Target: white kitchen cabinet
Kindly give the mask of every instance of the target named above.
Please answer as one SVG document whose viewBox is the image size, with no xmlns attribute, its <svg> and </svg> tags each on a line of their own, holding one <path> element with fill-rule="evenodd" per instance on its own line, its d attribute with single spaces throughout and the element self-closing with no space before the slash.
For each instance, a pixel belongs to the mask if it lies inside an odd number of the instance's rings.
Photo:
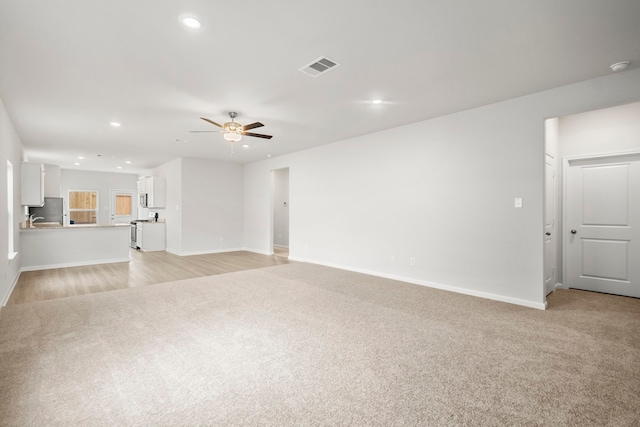
<svg viewBox="0 0 640 427">
<path fill-rule="evenodd" d="M 137 224 L 138 240 L 139 238 L 138 245 L 142 251 L 146 252 L 155 251 L 161 251 L 165 250 L 166 244 L 166 234 L 165 223 L 161 222 L 138 222 Z"/>
<path fill-rule="evenodd" d="M 148 207 L 151 208 L 161 208 L 165 207 L 166 203 L 166 182 L 164 177 L 149 177 L 146 182 L 147 192 L 149 196 Z"/>
<path fill-rule="evenodd" d="M 45 173 L 43 164 L 37 163 L 21 162 L 21 204 L 24 206 L 33 206 L 42 207 L 44 204 L 44 179 Z"/>
<path fill-rule="evenodd" d="M 140 177 L 138 181 L 137 182 L 137 190 L 139 194 L 143 194 L 147 192 L 146 189 L 146 177 Z"/>
<path fill-rule="evenodd" d="M 139 195 L 146 194 L 146 199 L 147 205 L 143 207 L 142 202 L 143 198 L 140 198 L 141 207 L 154 208 L 164 208 L 166 205 L 166 182 L 164 177 L 142 177 L 137 181 L 137 186 Z"/>
</svg>

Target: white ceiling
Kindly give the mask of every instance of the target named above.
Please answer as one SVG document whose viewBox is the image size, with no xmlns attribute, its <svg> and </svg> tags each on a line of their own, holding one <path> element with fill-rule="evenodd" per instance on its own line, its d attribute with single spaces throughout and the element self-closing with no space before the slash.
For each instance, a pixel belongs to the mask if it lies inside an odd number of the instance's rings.
<svg viewBox="0 0 640 427">
<path fill-rule="evenodd" d="M 634 68 L 640 63 L 640 0 L 324 0 L 320 1 L 282 0 L 271 2 L 259 0 L 216 1 L 206 0 L 58 0 L 54 1 L 0 0 L 0 93 L 29 159 L 71 168 L 139 173 L 181 156 L 197 157 L 244 163 L 288 153 L 608 74 L 610 63 L 630 59 Z M 230 145 L 217 133 L 194 134 L 188 131 L 214 129 L 198 117 L 203 116 L 223 124 L 229 111 L 237 111 L 240 124 L 260 121 L 266 125 L 253 132 L 275 135 L 271 141 L 245 137 L 242 142 L 250 144 L 248 151 L 238 147 L 231 158 Z M 313 79 L 297 70 L 323 55 L 342 65 Z M 177 18 L 182 13 L 196 14 L 205 24 L 199 32 L 183 28 Z M 111 120 L 123 123 L 119 129 L 109 126 Z M 384 99 L 381 105 L 371 105 L 371 99 Z"/>
</svg>

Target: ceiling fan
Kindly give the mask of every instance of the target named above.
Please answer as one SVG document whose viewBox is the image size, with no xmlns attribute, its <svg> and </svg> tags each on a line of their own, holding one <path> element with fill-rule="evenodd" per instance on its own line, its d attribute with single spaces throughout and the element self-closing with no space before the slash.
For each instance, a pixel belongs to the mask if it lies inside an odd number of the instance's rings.
<svg viewBox="0 0 640 427">
<path fill-rule="evenodd" d="M 232 120 L 221 125 L 207 118 L 199 117 L 203 120 L 220 128 L 224 138 L 230 142 L 237 142 L 241 140 L 243 136 L 256 137 L 266 139 L 271 139 L 272 135 L 259 134 L 246 131 L 264 126 L 262 123 L 258 122 L 252 123 L 244 126 L 234 121 L 238 114 L 235 112 L 229 112 L 230 119 Z M 194 133 L 209 132 L 217 132 L 215 131 L 190 131 Z"/>
</svg>

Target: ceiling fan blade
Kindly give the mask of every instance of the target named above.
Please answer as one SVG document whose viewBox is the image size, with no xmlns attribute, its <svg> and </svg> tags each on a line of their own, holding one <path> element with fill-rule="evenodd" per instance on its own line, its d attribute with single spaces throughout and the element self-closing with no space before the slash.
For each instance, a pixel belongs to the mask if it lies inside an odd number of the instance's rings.
<svg viewBox="0 0 640 427">
<path fill-rule="evenodd" d="M 248 136 L 262 138 L 266 139 L 270 139 L 273 137 L 270 135 L 259 134 L 248 132 L 244 132 L 243 135 Z"/>
<path fill-rule="evenodd" d="M 222 125 L 219 124 L 209 119 L 203 117 L 199 117 L 203 120 L 218 127 L 222 128 Z"/>
<path fill-rule="evenodd" d="M 243 129 L 243 131 L 245 131 L 264 126 L 263 124 L 259 122 L 254 122 L 256 123 L 249 124 L 242 127 Z"/>
</svg>

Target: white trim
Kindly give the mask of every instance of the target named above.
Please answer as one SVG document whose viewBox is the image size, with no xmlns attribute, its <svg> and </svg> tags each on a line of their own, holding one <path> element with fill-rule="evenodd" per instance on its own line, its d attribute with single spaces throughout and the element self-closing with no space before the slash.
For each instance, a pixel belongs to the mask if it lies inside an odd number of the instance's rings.
<svg viewBox="0 0 640 427">
<path fill-rule="evenodd" d="M 201 255 L 221 253 L 229 252 L 233 252 L 247 250 L 242 247 L 240 248 L 229 248 L 212 250 L 196 251 L 183 252 L 170 249 L 165 249 L 165 251 L 178 256 L 184 256 Z"/>
<path fill-rule="evenodd" d="M 587 155 L 567 156 L 562 159 L 568 162 L 573 162 L 583 160 L 599 160 L 597 159 L 617 161 L 615 158 L 619 157 L 636 156 L 640 155 L 640 151 L 624 151 L 620 152 L 613 152 Z"/>
<path fill-rule="evenodd" d="M 20 269 L 17 274 L 7 292 L 0 303 L 0 307 L 5 307 L 13 291 L 19 280 L 21 273 Z"/>
<path fill-rule="evenodd" d="M 11 261 L 15 259 L 17 257 L 18 253 L 19 252 L 9 252 L 8 255 L 8 260 Z"/>
<path fill-rule="evenodd" d="M 265 255 L 270 255 L 268 256 L 274 255 L 273 251 L 265 251 L 253 248 L 248 248 L 244 247 L 246 248 L 240 249 L 246 251 L 260 254 Z"/>
<path fill-rule="evenodd" d="M 122 221 L 117 221 L 119 216 L 119 218 L 125 217 L 130 219 L 124 221 L 124 223 L 129 223 L 134 220 L 138 217 L 137 212 L 137 205 L 138 195 L 137 190 L 127 189 L 109 189 L 109 224 L 114 225 L 118 223 L 123 223 Z M 114 196 L 116 195 L 129 195 L 131 199 L 130 215 L 115 215 Z"/>
<path fill-rule="evenodd" d="M 547 306 L 546 302 L 542 303 L 516 298 L 458 287 L 420 280 L 407 277 L 394 275 L 356 268 L 330 263 L 320 262 L 308 259 L 292 257 L 290 255 L 289 260 L 294 261 L 310 263 L 350 271 L 401 281 L 409 283 L 447 291 L 488 299 L 508 303 L 536 309 L 545 310 Z"/>
<path fill-rule="evenodd" d="M 126 262 L 130 262 L 130 257 L 122 258 L 104 260 L 88 261 L 76 262 L 57 264 L 51 264 L 39 266 L 26 266 L 21 268 L 21 271 L 32 271 L 52 269 L 59 268 L 74 267 L 81 266 L 94 265 L 115 263 Z"/>
<path fill-rule="evenodd" d="M 67 189 L 67 195 L 66 200 L 67 201 L 63 202 L 65 207 L 67 216 L 63 220 L 65 224 L 62 225 L 70 225 L 71 215 L 71 211 L 78 212 L 85 212 L 83 211 L 95 212 L 96 225 L 100 224 L 100 207 L 99 190 L 95 190 L 87 189 L 84 190 L 80 189 Z M 96 209 L 71 209 L 70 202 L 70 192 L 91 192 L 96 194 Z M 83 224 L 76 224 L 79 225 L 85 225 Z"/>
<path fill-rule="evenodd" d="M 286 246 L 274 244 L 273 246 L 278 248 L 285 249 L 289 249 L 289 246 Z"/>
</svg>

